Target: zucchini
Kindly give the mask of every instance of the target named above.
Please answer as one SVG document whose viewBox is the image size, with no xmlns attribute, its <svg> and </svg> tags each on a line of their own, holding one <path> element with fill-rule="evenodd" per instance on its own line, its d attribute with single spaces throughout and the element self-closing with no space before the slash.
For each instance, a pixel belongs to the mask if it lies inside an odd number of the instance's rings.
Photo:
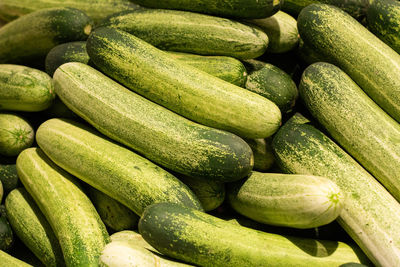
<svg viewBox="0 0 400 267">
<path fill-rule="evenodd" d="M 12 256 L 1 250 L 0 251 L 0 261 L 3 267 L 4 266 L 23 267 L 33 267 L 33 266 L 18 259 Z"/>
<path fill-rule="evenodd" d="M 288 173 L 323 176 L 331 180 L 337 184 L 344 195 L 343 209 L 337 220 L 346 231 L 376 266 L 400 266 L 400 237 L 398 233 L 400 226 L 400 205 L 380 183 L 364 169 L 349 155 L 320 131 L 308 124 L 309 121 L 297 113 L 282 127 L 275 136 L 272 144 L 277 161 L 283 170 Z"/>
<path fill-rule="evenodd" d="M 239 226 L 199 211 L 171 203 L 159 203 L 150 206 L 146 209 L 139 222 L 139 232 L 148 243 L 164 255 L 201 266 L 333 266 L 337 266 L 343 263 L 366 261 L 365 256 L 360 255 L 345 243 L 288 237 L 262 232 Z"/>
<path fill-rule="evenodd" d="M 50 224 L 59 241 L 63 253 L 66 266 L 97 266 L 100 254 L 105 244 L 109 241 L 109 237 L 105 227 L 93 205 L 78 184 L 76 179 L 65 172 L 57 166 L 38 148 L 30 148 L 23 151 L 17 158 L 17 171 L 23 185 L 33 198 Z"/>
<path fill-rule="evenodd" d="M 134 11 L 122 12 L 106 19 L 99 26 L 111 27 L 117 29 L 127 32 L 160 49 L 165 50 L 212 56 L 228 56 L 240 59 L 249 59 L 259 57 L 266 51 L 268 44 L 268 36 L 261 30 L 253 26 L 246 25 L 233 20 L 189 12 L 173 10 L 153 9 L 141 9 Z M 121 36 L 116 40 L 122 40 Z"/>
<path fill-rule="evenodd" d="M 214 129 L 196 124 L 132 92 L 90 67 L 80 63 L 68 63 L 61 66 L 55 73 L 54 77 L 56 92 L 64 103 L 72 110 L 91 124 L 105 135 L 135 150 L 154 162 L 167 168 L 182 174 L 221 181 L 231 181 L 243 178 L 251 171 L 253 164 L 253 156 L 250 147 L 240 138 L 230 133 Z M 103 116 L 106 112 L 107 116 Z"/>
<path fill-rule="evenodd" d="M 47 109 L 52 103 L 55 96 L 52 80 L 47 74 L 39 70 L 24 66 L 7 64 L 0 64 L 0 110 L 28 111 L 29 112 L 39 111 Z"/>
<path fill-rule="evenodd" d="M 4 205 L 1 205 L 0 208 L 0 251 L 7 251 L 11 249 L 14 243 L 14 235 L 8 219 Z"/>
<path fill-rule="evenodd" d="M 10 113 L 0 113 L 0 154 L 6 156 L 16 156 L 23 150 L 29 147 L 33 144 L 34 138 L 34 131 L 32 127 L 27 120 L 18 115 Z"/>
<path fill-rule="evenodd" d="M 19 179 L 17 173 L 15 162 L 15 158 L 12 158 L 4 157 L 0 155 L 0 181 L 2 185 L 4 192 L 4 196 L 5 196 L 14 189 L 18 187 L 19 185 Z"/>
<path fill-rule="evenodd" d="M 19 18 L 9 23 L 0 29 L 0 63 L 27 64 L 34 64 L 40 66 L 44 66 L 44 61 L 47 54 L 54 46 L 62 43 L 74 41 L 85 40 L 91 31 L 92 23 L 90 19 L 86 14 L 79 10 L 70 8 L 51 8 L 37 11 Z"/>
<path fill-rule="evenodd" d="M 23 188 L 18 188 L 9 193 L 5 201 L 5 205 L 8 219 L 15 233 L 22 241 L 35 255 L 45 266 L 65 266 L 63 255 L 58 241 L 50 225 L 28 192 Z"/>
<path fill-rule="evenodd" d="M 228 199 L 231 207 L 239 213 L 256 221 L 271 225 L 290 227 L 303 229 L 319 227 L 328 224 L 338 217 L 342 209 L 344 197 L 337 185 L 327 178 L 309 175 L 297 175 L 253 172 L 245 181 L 241 181 L 229 184 L 228 191 Z"/>
<path fill-rule="evenodd" d="M 87 42 L 87 50 L 90 57 L 96 66 L 111 77 L 143 96 L 189 119 L 204 125 L 228 131 L 249 138 L 262 138 L 270 136 L 278 129 L 281 119 L 281 114 L 277 106 L 269 100 L 180 62 L 170 57 L 163 52 L 132 35 L 115 29 L 107 28 L 99 28 L 92 33 Z"/>
<path fill-rule="evenodd" d="M 329 63 L 334 64 L 343 70 L 383 109 L 400 123 L 400 76 L 398 75 L 400 71 L 400 55 L 394 51 L 365 28 L 350 16 L 341 10 L 332 6 L 320 4 L 313 4 L 303 9 L 298 18 L 298 26 L 300 34 L 305 43 L 318 51 L 322 52 L 323 58 L 329 58 Z"/>
<path fill-rule="evenodd" d="M 266 171 L 270 169 L 274 163 L 274 158 L 272 150 L 271 143 L 272 139 L 270 138 L 266 138 L 268 139 L 247 139 L 245 140 L 251 148 L 253 152 L 254 158 L 254 164 L 253 169 L 261 172 Z"/>
</svg>

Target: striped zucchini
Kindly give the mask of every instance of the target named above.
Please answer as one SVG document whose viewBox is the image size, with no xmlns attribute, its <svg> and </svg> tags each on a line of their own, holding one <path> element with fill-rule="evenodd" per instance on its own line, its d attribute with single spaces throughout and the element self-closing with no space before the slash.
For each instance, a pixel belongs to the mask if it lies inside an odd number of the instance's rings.
<svg viewBox="0 0 400 267">
<path fill-rule="evenodd" d="M 17 173 L 15 162 L 15 158 L 11 158 L 0 156 L 0 181 L 2 184 L 5 196 L 14 189 L 18 187 L 19 183 L 19 179 Z"/>
<path fill-rule="evenodd" d="M 282 236 L 254 230 L 227 222 L 202 212 L 171 203 L 158 203 L 148 207 L 139 221 L 139 232 L 149 244 L 165 255 L 201 266 L 325 266 L 338 266 L 343 263 L 366 261 L 365 256 L 358 256 L 356 251 L 342 242 L 322 241 Z"/>
<path fill-rule="evenodd" d="M 339 9 L 328 5 L 318 4 L 313 4 L 303 9 L 298 18 L 298 26 L 300 34 L 305 43 L 323 54 L 324 58 L 328 58 L 330 63 L 334 64 L 344 71 L 383 109 L 400 123 L 400 55 L 393 50 L 370 32 L 350 16 Z"/>
<path fill-rule="evenodd" d="M 268 36 L 261 30 L 255 27 L 246 25 L 233 20 L 189 12 L 172 10 L 152 9 L 140 9 L 135 11 L 122 12 L 106 19 L 99 26 L 115 28 L 132 34 L 150 44 L 164 50 L 213 56 L 228 56 L 240 59 L 249 59 L 259 57 L 266 51 L 268 44 Z M 118 36 L 118 41 L 122 38 Z"/>
<path fill-rule="evenodd" d="M 240 138 L 232 134 L 203 126 L 192 122 L 131 92 L 90 67 L 79 63 L 67 63 L 60 67 L 55 73 L 54 77 L 56 92 L 67 106 L 91 124 L 101 132 L 111 138 L 122 143 L 135 150 L 154 162 L 177 172 L 190 176 L 195 176 L 222 181 L 231 181 L 243 178 L 251 171 L 253 164 L 253 156 L 250 147 Z"/>
<path fill-rule="evenodd" d="M 272 166 L 274 162 L 274 158 L 272 150 L 271 143 L 272 139 L 270 138 L 266 138 L 268 139 L 247 139 L 245 140 L 251 148 L 253 152 L 254 158 L 254 165 L 253 169 L 261 172 L 269 170 Z"/>
<path fill-rule="evenodd" d="M 2 266 L 23 267 L 33 267 L 33 266 L 18 259 L 1 250 L 0 251 L 0 261 L 2 265 Z"/>
<path fill-rule="evenodd" d="M 100 254 L 105 244 L 109 241 L 109 237 L 105 227 L 93 205 L 78 185 L 76 180 L 54 164 L 39 148 L 30 148 L 23 151 L 17 158 L 17 166 L 18 174 L 24 186 L 33 198 L 50 224 L 60 243 L 65 260 L 66 266 L 97 266 Z"/>
<path fill-rule="evenodd" d="M 45 110 L 51 105 L 55 97 L 54 89 L 51 77 L 44 72 L 39 70 L 20 65 L 0 64 L 0 110 L 28 111 L 31 112 Z"/>
<path fill-rule="evenodd" d="M 18 188 L 9 193 L 5 201 L 6 210 L 9 221 L 15 233 L 22 241 L 35 255 L 45 266 L 65 266 L 65 263 L 59 242 L 50 225 L 28 192 L 23 188 Z"/>
<path fill-rule="evenodd" d="M 253 172 L 245 181 L 240 181 L 229 184 L 228 191 L 228 199 L 231 206 L 239 213 L 256 221 L 271 225 L 290 227 L 304 229 L 318 227 L 330 223 L 338 217 L 342 209 L 344 197 L 337 185 L 327 178 L 309 175 L 297 175 Z"/>
<path fill-rule="evenodd" d="M 278 132 L 275 136 L 272 144 L 277 161 L 284 170 L 289 173 L 324 176 L 337 184 L 345 197 L 342 211 L 338 219 L 339 223 L 372 261 L 376 266 L 400 266 L 400 237 L 398 233 L 400 226 L 400 205 L 381 184 L 338 146 L 320 131 L 308 124 L 308 120 L 298 114 L 288 121 Z"/>
<path fill-rule="evenodd" d="M 92 23 L 90 19 L 86 14 L 79 10 L 70 8 L 54 8 L 52 9 L 45 9 L 34 12 L 24 16 L 9 23 L 0 29 L 0 63 L 28 64 L 34 64 L 40 66 L 44 65 L 44 61 L 47 54 L 54 46 L 62 43 L 74 41 L 85 40 L 91 31 Z"/>
<path fill-rule="evenodd" d="M 200 203 L 194 194 L 181 182 L 175 177 L 148 160 L 136 154 L 131 151 L 108 140 L 85 125 L 71 121 L 59 119 L 51 119 L 42 124 L 37 131 L 36 141 L 40 147 L 52 161 L 73 175 L 118 201 L 140 216 L 147 205 L 160 202 L 172 202 L 202 210 Z"/>
</svg>

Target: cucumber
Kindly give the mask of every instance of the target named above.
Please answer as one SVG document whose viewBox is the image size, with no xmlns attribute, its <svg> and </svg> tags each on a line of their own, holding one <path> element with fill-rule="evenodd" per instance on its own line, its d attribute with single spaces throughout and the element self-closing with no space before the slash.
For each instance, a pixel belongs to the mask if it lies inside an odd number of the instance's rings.
<svg viewBox="0 0 400 267">
<path fill-rule="evenodd" d="M 14 243 L 14 235 L 6 214 L 6 209 L 4 205 L 1 205 L 0 208 L 0 251 L 7 251 L 11 249 Z"/>
<path fill-rule="evenodd" d="M 138 93 L 151 100 L 189 119 L 204 125 L 232 132 L 241 136 L 251 138 L 262 138 L 270 136 L 278 129 L 281 119 L 281 114 L 278 108 L 274 103 L 256 94 L 252 93 L 178 61 L 134 36 L 116 29 L 106 28 L 98 28 L 90 36 L 87 43 L 87 52 L 96 66 L 111 77 Z"/>
<path fill-rule="evenodd" d="M 132 229 L 136 228 L 139 218 L 136 214 L 120 203 L 107 195 L 91 187 L 89 190 L 89 196 L 91 200 L 105 225 L 114 230 L 117 231 Z"/>
<path fill-rule="evenodd" d="M 259 57 L 266 51 L 268 44 L 268 36 L 261 30 L 253 26 L 249 26 L 233 20 L 189 12 L 172 10 L 152 9 L 140 9 L 135 11 L 122 12 L 106 19 L 99 26 L 111 27 L 128 32 L 160 49 L 165 50 L 212 56 L 228 56 L 240 59 L 249 59 Z M 121 40 L 120 36 L 117 40 Z"/>
<path fill-rule="evenodd" d="M 296 52 L 300 60 L 302 60 L 306 65 L 310 65 L 314 63 L 321 62 L 325 62 L 329 61 L 329 57 L 325 57 L 320 53 L 322 52 L 317 51 L 301 39 L 300 40 L 299 45 Z"/>
<path fill-rule="evenodd" d="M 373 0 L 370 4 L 367 11 L 367 15 L 368 29 L 374 33 L 378 37 L 398 53 L 400 54 L 400 31 L 399 33 L 400 25 L 400 2 L 395 0 L 378 0 L 380 1 Z"/>
<path fill-rule="evenodd" d="M 283 170 L 289 173 L 323 176 L 333 181 L 338 185 L 345 197 L 341 214 L 337 220 L 346 231 L 376 266 L 400 266 L 400 238 L 397 233 L 400 228 L 400 205 L 380 183 L 364 169 L 350 156 L 320 131 L 308 124 L 308 120 L 297 113 L 282 127 L 275 136 L 272 144 L 277 161 Z"/>
<path fill-rule="evenodd" d="M 254 163 L 253 170 L 261 171 L 262 172 L 266 171 L 270 169 L 274 163 L 274 158 L 272 150 L 271 143 L 272 139 L 270 138 L 266 138 L 268 139 L 247 139 L 245 140 L 251 148 L 253 152 L 254 158 Z"/>
<path fill-rule="evenodd" d="M 341 10 L 332 6 L 320 4 L 313 4 L 303 9 L 298 18 L 298 26 L 300 34 L 305 43 L 323 54 L 325 58 L 330 58 L 329 63 L 334 64 L 343 70 L 383 109 L 396 120 L 400 122 L 400 77 L 398 74 L 400 71 L 400 55 L 394 51 L 365 28 L 350 16 Z"/>
<path fill-rule="evenodd" d="M 27 64 L 32 64 L 40 66 L 44 66 L 44 60 L 48 52 L 57 45 L 62 43 L 74 41 L 85 40 L 91 31 L 92 23 L 90 19 L 86 14 L 79 10 L 70 8 L 51 8 L 37 11 L 24 16 L 9 23 L 0 29 L 0 63 Z"/>
<path fill-rule="evenodd" d="M 109 240 L 108 234 L 104 225 L 91 202 L 79 186 L 75 178 L 69 175 L 57 166 L 38 148 L 30 148 L 23 151 L 17 158 L 17 171 L 23 185 L 33 198 L 50 224 L 59 241 L 63 253 L 66 266 L 97 266 L 100 254 L 104 246 Z"/>
<path fill-rule="evenodd" d="M 336 219 L 339 215 L 342 209 L 344 197 L 337 185 L 328 179 L 323 177 L 308 175 L 299 175 L 268 173 L 253 172 L 245 181 L 241 181 L 229 184 L 228 189 L 228 199 L 231 206 L 239 213 L 254 220 L 265 224 L 303 229 L 313 228 L 325 225 Z"/>
<path fill-rule="evenodd" d="M 260 95 L 274 102 L 280 109 L 282 113 L 290 112 L 294 106 L 298 95 L 297 86 L 289 75 L 277 67 L 271 64 L 256 60 L 243 61 L 248 72 L 248 75 L 245 88 L 250 91 Z"/>
<path fill-rule="evenodd" d="M 18 188 L 9 193 L 5 201 L 6 210 L 9 221 L 15 233 L 22 241 L 35 255 L 45 266 L 65 266 L 63 255 L 58 241 L 50 225 L 28 192 L 23 188 Z"/>
<path fill-rule="evenodd" d="M 27 120 L 18 115 L 10 113 L 0 113 L 0 154 L 6 156 L 16 156 L 23 150 L 29 147 L 33 144 L 34 138 L 34 131 L 32 127 Z"/>
<path fill-rule="evenodd" d="M 201 266 L 333 266 L 337 266 L 343 263 L 365 261 L 364 257 L 347 245 L 341 242 L 323 241 L 282 236 L 258 231 L 233 224 L 196 210 L 170 203 L 158 203 L 148 207 L 139 221 L 139 232 L 149 244 L 165 255 Z"/>
<path fill-rule="evenodd" d="M 272 53 L 284 53 L 293 50 L 298 45 L 299 41 L 299 34 L 297 28 L 297 21 L 293 17 L 286 13 L 279 10 L 274 16 L 268 17 L 260 19 L 250 20 L 248 22 L 255 25 L 259 27 L 268 35 L 269 41 L 267 52 Z"/>
<path fill-rule="evenodd" d="M 33 267 L 33 266 L 18 259 L 12 256 L 1 250 L 0 251 L 0 261 L 3 267 L 4 266 L 23 267 Z"/>
<path fill-rule="evenodd" d="M 184 10 L 214 15 L 223 17 L 246 18 L 263 18 L 271 16 L 279 10 L 283 2 L 280 0 L 232 0 L 228 1 L 220 0 L 166 0 L 162 1 L 154 0 L 135 0 L 133 1 L 145 7 L 167 9 L 171 9 Z"/>
<path fill-rule="evenodd" d="M 54 76 L 56 92 L 64 103 L 72 110 L 91 124 L 101 132 L 111 138 L 137 151 L 152 161 L 169 169 L 185 175 L 217 180 L 222 182 L 237 180 L 244 177 L 251 171 L 253 164 L 253 157 L 251 149 L 241 138 L 229 133 L 199 125 L 188 120 L 131 92 L 92 68 L 80 63 L 68 63 L 63 65 L 56 71 Z"/>
<path fill-rule="evenodd" d="M 113 234 L 110 236 L 111 242 L 117 241 L 128 242 L 147 249 L 147 250 L 158 253 L 153 247 L 146 242 L 140 234 L 134 231 L 124 230 L 126 231 L 121 231 Z"/>
<path fill-rule="evenodd" d="M 4 192 L 4 196 L 5 196 L 14 189 L 18 187 L 19 185 L 19 179 L 17 173 L 15 162 L 15 158 L 12 158 L 4 157 L 0 155 L 0 181 L 2 185 Z"/>
<path fill-rule="evenodd" d="M 52 103 L 55 96 L 52 80 L 46 73 L 39 70 L 20 65 L 0 64 L 0 110 L 28 111 L 29 112 L 39 111 L 47 109 Z"/>
</svg>

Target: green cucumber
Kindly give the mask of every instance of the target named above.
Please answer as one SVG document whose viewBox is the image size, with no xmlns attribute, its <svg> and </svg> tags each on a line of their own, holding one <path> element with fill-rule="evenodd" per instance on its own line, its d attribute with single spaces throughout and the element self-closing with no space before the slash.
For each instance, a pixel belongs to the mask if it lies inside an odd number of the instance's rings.
<svg viewBox="0 0 400 267">
<path fill-rule="evenodd" d="M 108 28 L 99 28 L 92 33 L 87 42 L 87 52 L 96 66 L 111 77 L 138 93 L 151 100 L 189 119 L 204 125 L 228 131 L 249 138 L 262 138 L 270 136 L 278 129 L 281 119 L 281 114 L 277 106 L 269 100 L 206 73 L 202 71 L 173 59 L 163 52 L 132 35 L 119 30 Z"/>
<path fill-rule="evenodd" d="M 17 156 L 23 150 L 29 147 L 33 144 L 34 138 L 34 130 L 28 121 L 20 116 L 16 114 L 6 113 L 0 113 L 0 154 L 6 156 Z"/>
<path fill-rule="evenodd" d="M 270 169 L 274 163 L 274 158 L 272 150 L 271 143 L 272 139 L 270 138 L 266 138 L 268 139 L 247 139 L 245 140 L 253 151 L 254 159 L 254 164 L 253 169 L 261 172 L 266 171 Z"/>
<path fill-rule="evenodd" d="M 9 23 L 0 29 L 0 63 L 29 64 L 34 64 L 40 66 L 44 65 L 44 60 L 48 52 L 57 45 L 62 43 L 74 41 L 85 40 L 91 31 L 92 23 L 90 19 L 86 14 L 79 10 L 70 8 L 51 8 L 37 11 L 21 17 Z"/>
<path fill-rule="evenodd" d="M 400 123 L 400 55 L 393 50 L 365 28 L 353 18 L 341 10 L 332 6 L 320 4 L 313 4 L 303 9 L 298 18 L 298 26 L 301 37 L 307 44 L 318 51 L 322 52 L 324 58 L 330 58 L 329 63 L 334 64 L 343 70 L 383 109 Z"/>
<path fill-rule="evenodd" d="M 329 57 L 324 58 L 324 57 L 321 52 L 317 51 L 301 39 L 300 40 L 299 45 L 296 52 L 299 59 L 303 61 L 303 63 L 306 63 L 306 65 L 310 65 L 317 62 L 327 62 L 329 61 Z"/>
<path fill-rule="evenodd" d="M 115 231 L 119 231 L 136 228 L 139 218 L 136 214 L 120 203 L 107 195 L 99 191 L 92 187 L 90 187 L 89 192 L 89 196 L 93 203 L 102 220 L 105 224 L 107 226 Z"/>
<path fill-rule="evenodd" d="M 0 251 L 0 261 L 2 265 L 2 266 L 23 267 L 33 267 L 33 266 L 18 259 L 12 256 L 1 250 Z"/>
<path fill-rule="evenodd" d="M 105 245 L 109 240 L 108 234 L 104 225 L 91 202 L 78 185 L 77 180 L 65 172 L 57 166 L 38 148 L 30 148 L 23 151 L 17 158 L 17 166 L 18 174 L 24 186 L 33 198 L 50 224 L 60 243 L 66 266 L 97 266 L 99 257 L 102 250 Z"/>
<path fill-rule="evenodd" d="M 279 11 L 273 16 L 260 19 L 250 20 L 248 22 L 255 25 L 259 27 L 268 35 L 269 41 L 267 52 L 272 53 L 284 53 L 293 50 L 298 45 L 299 41 L 299 34 L 297 28 L 297 21 L 293 17 L 286 13 Z"/>
<path fill-rule="evenodd" d="M 345 197 L 342 211 L 337 220 L 346 231 L 376 266 L 400 266 L 400 237 L 398 233 L 400 226 L 400 205 L 380 183 L 364 169 L 349 155 L 320 131 L 308 124 L 309 121 L 297 113 L 282 127 L 275 136 L 272 144 L 277 161 L 283 170 L 288 173 L 323 176 L 330 179 L 338 185 Z"/>
<path fill-rule="evenodd" d="M 158 253 L 151 245 L 146 242 L 140 234 L 134 231 L 124 230 L 126 231 L 121 231 L 113 234 L 110 236 L 111 242 L 118 241 L 128 242 L 147 249 L 148 250 Z"/>
<path fill-rule="evenodd" d="M 0 251 L 6 251 L 11 249 L 14 243 L 14 235 L 11 227 L 6 213 L 6 209 L 4 205 L 1 205 L 0 208 Z"/>
<path fill-rule="evenodd" d="M 72 110 L 107 136 L 137 151 L 154 162 L 184 175 L 200 177 L 222 181 L 231 181 L 243 178 L 251 171 L 253 164 L 253 157 L 251 149 L 241 138 L 229 133 L 196 124 L 128 90 L 94 69 L 81 63 L 68 63 L 61 66 L 55 73 L 54 78 L 56 92 L 64 103 Z"/>
<path fill-rule="evenodd" d="M 400 54 L 400 31 L 399 33 L 400 25 L 400 2 L 395 0 L 381 0 L 377 1 L 375 0 L 370 3 L 367 11 L 367 15 L 368 29 L 371 31 L 383 41 L 398 53 Z"/>
<path fill-rule="evenodd" d="M 139 232 L 148 243 L 164 255 L 168 256 L 201 266 L 333 266 L 337 266 L 343 263 L 366 261 L 365 256 L 359 255 L 349 246 L 341 242 L 323 241 L 282 236 L 258 231 L 233 224 L 205 213 L 170 203 L 159 203 L 150 206 L 146 209 L 139 222 Z"/>
<path fill-rule="evenodd" d="M 268 173 L 253 172 L 245 181 L 240 181 L 229 184 L 228 191 L 228 199 L 231 206 L 239 213 L 254 220 L 265 224 L 303 229 L 313 228 L 325 225 L 333 221 L 338 217 L 342 209 L 344 197 L 337 185 L 327 178 L 309 175 L 299 175 Z"/>
<path fill-rule="evenodd" d="M 51 105 L 55 96 L 52 80 L 45 72 L 24 66 L 7 64 L 0 64 L 0 110 L 4 110 L 27 111 L 31 112 L 44 110 Z"/>
<path fill-rule="evenodd" d="M 18 188 L 9 193 L 5 201 L 6 210 L 8 219 L 15 233 L 22 241 L 35 255 L 46 266 L 63 266 L 65 265 L 63 256 L 59 242 L 49 224 L 41 211 L 27 191 L 23 188 Z"/>
<path fill-rule="evenodd" d="M 145 7 L 167 9 L 171 9 L 184 10 L 214 15 L 223 17 L 246 18 L 263 18 L 271 16 L 279 10 L 283 2 L 280 0 L 231 0 L 229 1 L 221 0 L 166 0 L 162 1 L 156 0 L 135 0 L 133 1 Z"/>
<path fill-rule="evenodd" d="M 243 24 L 233 20 L 189 12 L 172 10 L 152 9 L 141 9 L 134 11 L 122 12 L 106 19 L 99 26 L 115 28 L 132 34 L 146 42 L 160 49 L 165 50 L 212 56 L 228 56 L 240 59 L 249 59 L 259 57 L 266 51 L 268 44 L 268 36 L 261 30 L 255 27 Z"/>
<path fill-rule="evenodd" d="M 14 189 L 18 187 L 19 185 L 19 179 L 17 173 L 15 162 L 15 158 L 12 158 L 4 157 L 0 155 L 0 181 L 2 184 L 5 196 Z"/>
</svg>

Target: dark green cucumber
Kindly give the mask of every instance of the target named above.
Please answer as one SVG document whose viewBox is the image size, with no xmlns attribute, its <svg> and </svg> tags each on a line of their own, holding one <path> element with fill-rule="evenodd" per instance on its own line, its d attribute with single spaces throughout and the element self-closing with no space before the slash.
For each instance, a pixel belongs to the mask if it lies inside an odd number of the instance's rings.
<svg viewBox="0 0 400 267">
<path fill-rule="evenodd" d="M 5 196 L 14 189 L 18 187 L 19 183 L 19 179 L 18 177 L 15 163 L 16 159 L 14 158 L 4 157 L 0 155 L 0 181 L 2 184 Z"/>
<path fill-rule="evenodd" d="M 313 4 L 303 9 L 298 18 L 298 26 L 301 37 L 307 44 L 318 51 L 322 52 L 324 58 L 328 58 L 329 62 L 339 67 L 349 75 L 377 104 L 400 123 L 400 55 L 393 50 L 354 19 L 350 16 L 341 10 L 332 6 L 320 4 Z"/>
<path fill-rule="evenodd" d="M 277 161 L 283 170 L 289 173 L 323 176 L 330 179 L 338 185 L 345 197 L 342 211 L 338 219 L 339 223 L 372 261 L 378 266 L 400 266 L 400 237 L 397 233 L 400 228 L 400 204 L 375 178 L 364 169 L 349 155 L 320 131 L 308 124 L 309 121 L 297 113 L 282 127 L 275 136 L 272 144 Z"/>
<path fill-rule="evenodd" d="M 5 110 L 26 111 L 31 112 L 44 110 L 50 106 L 54 99 L 55 95 L 52 80 L 46 73 L 39 70 L 20 65 L 0 64 L 0 110 Z"/>
<path fill-rule="evenodd" d="M 6 213 L 6 209 L 4 205 L 1 205 L 0 208 L 0 251 L 8 251 L 13 246 L 14 242 L 14 235 L 11 227 Z"/>
<path fill-rule="evenodd" d="M 387 44 L 398 53 L 400 54 L 400 2 L 395 0 L 378 0 L 380 1 L 373 0 L 370 4 L 367 11 L 367 15 L 368 29 L 371 31 L 383 41 Z"/>
<path fill-rule="evenodd" d="M 337 266 L 343 263 L 366 261 L 365 256 L 359 255 L 349 246 L 341 242 L 323 241 L 282 236 L 258 231 L 233 224 L 205 213 L 170 203 L 160 203 L 149 206 L 145 211 L 139 222 L 139 232 L 149 244 L 165 255 L 201 266 L 333 266 Z"/>
<path fill-rule="evenodd" d="M 33 267 L 33 266 L 18 259 L 12 256 L 1 250 L 0 251 L 0 261 L 2 265 L 3 266 L 8 267 L 6 266 L 19 267 Z"/>
<path fill-rule="evenodd" d="M 17 166 L 18 174 L 24 186 L 33 198 L 50 224 L 60 243 L 64 257 L 65 262 L 67 266 L 98 266 L 98 260 L 101 252 L 106 243 L 110 240 L 105 227 L 93 205 L 78 184 L 76 179 L 65 172 L 51 161 L 39 148 L 30 148 L 23 151 L 17 158 Z"/>
<path fill-rule="evenodd" d="M 263 172 L 269 170 L 272 166 L 274 162 L 274 156 L 272 150 L 271 143 L 272 139 L 270 138 L 266 138 L 268 139 L 248 139 L 244 140 L 249 144 L 253 152 L 254 158 L 254 165 L 253 169 L 259 171 Z"/>
<path fill-rule="evenodd" d="M 99 26 L 103 26 L 115 28 L 130 33 L 160 49 L 165 50 L 213 56 L 228 56 L 240 59 L 249 59 L 259 57 L 266 51 L 268 44 L 268 36 L 261 30 L 255 27 L 243 24 L 239 22 L 223 18 L 188 12 L 172 10 L 152 9 L 142 9 L 135 11 L 123 12 L 110 17 L 103 21 Z"/>
<path fill-rule="evenodd" d="M 34 138 L 34 130 L 28 121 L 20 116 L 16 114 L 8 113 L 0 113 L 0 154 L 4 156 L 17 156 L 23 150 L 29 147 L 33 144 Z"/>
<path fill-rule="evenodd" d="M 45 266 L 65 266 L 65 263 L 59 242 L 50 225 L 28 192 L 23 188 L 18 188 L 9 193 L 5 201 L 6 210 L 8 219 L 15 233 L 22 241 L 35 255 Z"/>
<path fill-rule="evenodd" d="M 74 41 L 85 40 L 91 31 L 92 23 L 90 19 L 86 14 L 79 10 L 70 8 L 52 8 L 37 11 L 24 16 L 9 23 L 0 29 L 0 63 L 29 64 L 33 64 L 39 66 L 44 65 L 44 60 L 48 52 L 54 47 L 62 43 Z"/>
</svg>

